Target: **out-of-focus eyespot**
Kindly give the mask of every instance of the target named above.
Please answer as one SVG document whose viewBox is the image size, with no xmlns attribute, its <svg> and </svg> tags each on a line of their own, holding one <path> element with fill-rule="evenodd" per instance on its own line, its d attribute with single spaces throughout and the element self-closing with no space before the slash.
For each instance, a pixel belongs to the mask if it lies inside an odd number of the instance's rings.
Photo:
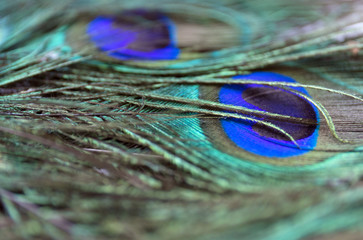
<svg viewBox="0 0 363 240">
<path fill-rule="evenodd" d="M 87 53 L 92 54 L 93 58 L 114 61 L 126 61 L 131 60 L 135 61 L 186 60 L 191 60 L 201 58 L 215 57 L 217 51 L 229 47 L 241 45 L 248 37 L 241 37 L 241 30 L 236 29 L 237 23 L 233 27 L 230 22 L 226 22 L 221 18 L 215 18 L 214 15 L 207 15 L 205 12 L 198 15 L 194 12 L 174 12 L 139 8 L 128 10 L 102 13 L 101 15 L 89 14 L 79 17 L 76 22 L 71 24 L 67 36 L 67 42 L 74 50 Z"/>
<path fill-rule="evenodd" d="M 116 16 L 99 16 L 93 19 L 87 26 L 86 32 L 89 37 L 91 42 L 101 51 L 110 56 L 122 60 L 136 59 L 143 60 L 169 60 L 176 59 L 180 51 L 176 45 L 175 32 L 175 26 L 172 20 L 160 13 L 151 11 L 141 10 L 128 11 Z"/>
</svg>

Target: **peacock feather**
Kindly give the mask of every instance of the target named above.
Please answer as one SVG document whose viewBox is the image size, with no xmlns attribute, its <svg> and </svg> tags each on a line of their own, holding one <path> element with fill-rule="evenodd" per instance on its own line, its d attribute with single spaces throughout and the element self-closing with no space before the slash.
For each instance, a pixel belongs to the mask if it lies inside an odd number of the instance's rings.
<svg viewBox="0 0 363 240">
<path fill-rule="evenodd" d="M 363 194 L 362 187 L 363 165 L 363 54 L 362 5 L 360 1 L 264 0 L 242 1 L 232 0 L 178 1 L 172 0 L 96 1 L 2 0 L 0 6 L 0 228 L 2 239 L 188 239 L 193 240 L 248 239 L 288 240 L 299 239 L 361 239 L 363 235 Z"/>
</svg>

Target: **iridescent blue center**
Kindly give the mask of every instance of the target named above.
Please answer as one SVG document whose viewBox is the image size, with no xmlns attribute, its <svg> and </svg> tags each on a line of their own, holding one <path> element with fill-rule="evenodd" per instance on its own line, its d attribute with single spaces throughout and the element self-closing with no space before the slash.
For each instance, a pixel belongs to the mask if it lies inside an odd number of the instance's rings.
<svg viewBox="0 0 363 240">
<path fill-rule="evenodd" d="M 133 10 L 120 13 L 120 16 L 98 16 L 87 25 L 87 33 L 92 43 L 96 45 L 99 50 L 105 52 L 110 56 L 122 60 L 169 60 L 176 59 L 180 51 L 176 45 L 176 36 L 174 23 L 167 17 L 157 12 L 142 10 Z"/>
<path fill-rule="evenodd" d="M 278 120 L 266 117 L 262 117 L 248 116 L 260 120 L 264 120 L 273 124 L 290 134 L 296 141 L 301 148 L 297 148 L 295 144 L 282 133 L 265 126 L 252 121 L 233 119 L 222 119 L 221 122 L 223 129 L 229 138 L 239 147 L 252 153 L 267 157 L 289 157 L 304 154 L 312 150 L 316 146 L 318 135 L 318 129 L 317 124 L 319 120 L 318 110 L 311 103 L 294 93 L 290 91 L 277 87 L 255 84 L 248 84 L 240 85 L 224 85 L 219 92 L 219 99 L 221 103 L 249 108 L 251 109 L 280 114 L 308 120 L 309 124 L 283 120 Z M 232 78 L 235 79 L 242 79 L 259 81 L 282 82 L 296 83 L 294 79 L 280 74 L 268 72 L 256 72 L 248 75 L 239 75 Z M 308 92 L 302 87 L 291 87 L 289 88 L 309 96 Z"/>
</svg>

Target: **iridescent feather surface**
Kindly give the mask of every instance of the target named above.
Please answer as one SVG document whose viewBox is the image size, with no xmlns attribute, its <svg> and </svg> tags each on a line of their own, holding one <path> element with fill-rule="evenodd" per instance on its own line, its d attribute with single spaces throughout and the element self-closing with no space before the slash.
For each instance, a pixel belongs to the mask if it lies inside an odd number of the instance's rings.
<svg viewBox="0 0 363 240">
<path fill-rule="evenodd" d="M 5 239 L 187 239 L 193 240 L 246 239 L 290 240 L 299 239 L 361 239 L 363 235 L 363 48 L 363 6 L 360 1 L 264 0 L 243 1 L 231 0 L 182 1 L 90 1 L 2 0 L 0 7 L 0 235 Z"/>
</svg>

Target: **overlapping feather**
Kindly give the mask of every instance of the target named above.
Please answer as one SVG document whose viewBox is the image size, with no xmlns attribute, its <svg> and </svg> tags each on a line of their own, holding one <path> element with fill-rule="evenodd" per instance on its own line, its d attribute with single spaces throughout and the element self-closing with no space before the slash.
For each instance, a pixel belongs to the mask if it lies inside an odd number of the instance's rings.
<svg viewBox="0 0 363 240">
<path fill-rule="evenodd" d="M 361 179 L 363 173 L 362 138 L 363 134 L 362 71 L 362 37 L 359 1 L 245 1 L 189 1 L 183 2 L 157 1 L 157 10 L 173 16 L 184 16 L 194 26 L 199 23 L 207 29 L 208 36 L 218 36 L 218 29 L 210 32 L 217 19 L 236 31 L 222 38 L 229 47 L 222 48 L 219 40 L 215 49 L 203 50 L 188 42 L 188 28 L 183 33 L 187 46 L 182 47 L 183 57 L 170 61 L 120 61 L 106 57 L 91 45 L 84 44 L 87 39 L 85 32 L 72 33 L 75 25 L 100 13 L 116 14 L 127 9 L 155 9 L 155 2 L 139 1 L 17 1 L 0 4 L 0 118 L 0 179 L 2 206 L 0 230 L 4 238 L 103 239 L 310 239 L 333 235 L 352 239 L 362 235 L 363 217 Z M 255 79 L 235 81 L 231 77 L 257 71 L 277 72 L 292 77 L 311 94 L 310 102 L 320 107 L 319 138 L 317 146 L 311 153 L 293 158 L 266 158 L 243 151 L 228 150 L 211 126 L 217 125 L 221 119 L 261 115 L 287 121 L 299 121 L 288 116 L 263 113 L 219 103 L 210 93 L 226 84 L 259 84 Z M 290 84 L 266 81 L 265 85 L 289 89 Z M 268 127 L 277 127 L 267 121 L 261 121 Z M 235 40 L 236 35 L 241 35 L 239 42 Z"/>
</svg>

